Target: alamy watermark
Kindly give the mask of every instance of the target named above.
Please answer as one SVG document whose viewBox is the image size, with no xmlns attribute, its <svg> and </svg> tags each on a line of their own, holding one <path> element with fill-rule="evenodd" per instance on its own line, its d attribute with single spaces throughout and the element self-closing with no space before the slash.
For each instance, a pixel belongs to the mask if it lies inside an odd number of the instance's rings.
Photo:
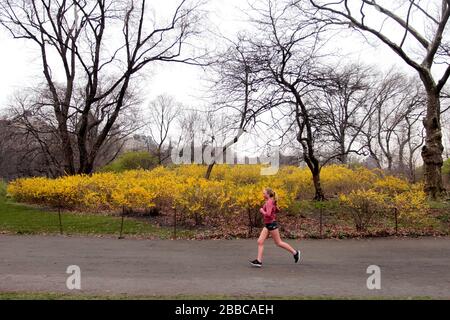
<svg viewBox="0 0 450 320">
<path fill-rule="evenodd" d="M 375 265 L 371 265 L 367 268 L 366 273 L 371 275 L 367 278 L 366 285 L 367 285 L 367 289 L 372 290 L 380 290 L 381 288 L 381 269 L 379 266 Z"/>
<path fill-rule="evenodd" d="M 265 166 L 261 170 L 261 175 L 274 175 L 278 172 L 280 164 L 280 152 L 279 148 L 273 148 L 266 153 L 259 156 L 251 157 L 243 157 L 236 153 L 233 148 L 216 147 L 208 146 L 199 146 L 194 143 L 187 144 L 180 148 L 173 148 L 171 152 L 171 159 L 174 164 L 204 164 L 209 165 L 213 163 L 220 164 L 227 164 L 231 165 L 236 164 L 261 164 Z"/>
<path fill-rule="evenodd" d="M 67 267 L 66 272 L 66 273 L 71 275 L 66 279 L 66 287 L 70 290 L 81 290 L 81 270 L 79 266 L 75 265 L 71 265 Z"/>
</svg>

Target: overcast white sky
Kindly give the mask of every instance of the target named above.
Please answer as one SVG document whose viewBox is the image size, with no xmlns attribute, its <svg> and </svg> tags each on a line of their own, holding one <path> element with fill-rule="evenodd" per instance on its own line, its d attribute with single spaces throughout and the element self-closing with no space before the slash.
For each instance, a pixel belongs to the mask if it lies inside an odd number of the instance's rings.
<svg viewBox="0 0 450 320">
<path fill-rule="evenodd" d="M 0 29 L 0 41 L 1 45 L 0 56 L 0 109 L 5 107 L 14 91 L 19 90 L 25 86 L 30 86 L 42 78 L 41 62 L 38 53 L 26 40 L 14 40 L 4 29 Z M 178 64 L 164 64 L 163 66 L 154 67 L 145 70 L 152 75 L 145 85 L 149 99 L 162 93 L 167 93 L 174 96 L 178 100 L 195 108 L 199 108 L 205 102 L 198 99 L 202 94 L 204 87 L 201 80 L 206 76 L 205 71 L 197 67 Z M 208 6 L 209 12 L 210 30 L 217 30 L 230 38 L 238 31 L 246 27 L 244 10 L 247 6 L 246 0 L 210 0 Z M 405 70 L 411 72 L 400 59 L 382 44 L 376 48 L 366 44 L 357 37 L 350 38 L 344 37 L 334 42 L 337 50 L 342 49 L 343 53 L 347 53 L 347 59 L 359 60 L 363 62 L 379 64 L 383 68 L 388 68 L 394 64 Z M 167 1 L 158 0 L 155 11 L 166 9 L 162 6 L 167 6 Z"/>
</svg>

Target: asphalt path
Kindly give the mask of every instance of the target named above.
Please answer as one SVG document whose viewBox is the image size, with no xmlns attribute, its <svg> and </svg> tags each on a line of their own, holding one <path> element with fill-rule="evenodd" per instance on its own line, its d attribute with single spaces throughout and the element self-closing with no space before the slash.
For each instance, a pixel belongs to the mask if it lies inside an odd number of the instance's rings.
<svg viewBox="0 0 450 320">
<path fill-rule="evenodd" d="M 35 236 L 22 236 L 0 235 L 0 291 L 53 292 L 110 295 L 213 295 L 316 296 L 345 297 L 421 297 L 450 298 L 450 238 L 335 240 L 315 240 L 287 241 L 302 251 L 303 258 L 300 264 L 295 264 L 289 253 L 277 247 L 268 238 L 262 269 L 251 268 L 248 261 L 256 256 L 256 240 L 210 240 L 206 241 L 170 240 L 141 240 L 85 237 Z M 65 283 L 69 276 L 66 272 L 69 265 L 79 266 L 81 274 L 81 290 L 69 290 Z M 369 290 L 367 286 L 367 268 L 372 265 L 379 266 L 381 289 Z"/>
</svg>

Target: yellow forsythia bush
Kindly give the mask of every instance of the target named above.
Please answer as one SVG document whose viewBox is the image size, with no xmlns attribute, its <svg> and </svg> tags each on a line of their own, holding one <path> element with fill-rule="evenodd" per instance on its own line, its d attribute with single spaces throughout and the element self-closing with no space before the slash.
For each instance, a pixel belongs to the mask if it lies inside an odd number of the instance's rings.
<svg viewBox="0 0 450 320">
<path fill-rule="evenodd" d="M 373 183 L 373 187 L 379 192 L 381 192 L 387 194 L 394 195 L 408 191 L 410 188 L 410 184 L 406 181 L 397 177 L 391 176 L 387 176 L 377 180 Z"/>
<path fill-rule="evenodd" d="M 396 210 L 400 219 L 414 223 L 423 221 L 427 216 L 427 209 L 429 208 L 426 194 L 423 190 L 423 184 L 410 184 L 406 181 L 396 177 L 391 176 L 387 176 L 377 180 L 374 184 L 374 189 L 378 192 L 384 194 L 389 207 Z"/>
<path fill-rule="evenodd" d="M 69 177 L 55 179 L 37 178 L 31 178 L 19 179 L 14 181 L 8 185 L 7 193 L 13 196 L 17 201 L 40 204 L 44 205 L 69 207 L 74 206 L 81 201 L 80 195 L 83 191 L 83 185 L 87 182 L 84 176 L 71 176 Z"/>
<path fill-rule="evenodd" d="M 297 199 L 311 199 L 314 194 L 311 174 L 308 168 L 289 166 L 282 166 L 277 174 L 272 176 L 264 176 L 260 175 L 261 165 L 216 165 L 209 180 L 204 179 L 207 166 L 197 165 L 180 165 L 182 166 L 158 167 L 150 171 L 142 170 L 133 170 L 120 173 L 97 173 L 90 175 L 67 176 L 56 179 L 38 178 L 24 178 L 13 181 L 8 185 L 7 193 L 20 202 L 82 210 L 106 210 L 117 211 L 123 208 L 135 210 L 145 210 L 156 206 L 163 211 L 175 209 L 181 214 L 194 219 L 199 223 L 206 218 L 226 216 L 238 213 L 246 214 L 250 211 L 258 213 L 259 207 L 263 204 L 262 189 L 269 186 L 276 192 L 279 198 L 278 206 L 286 211 Z M 397 207 L 403 217 L 418 215 L 426 204 L 425 195 L 415 186 L 411 186 L 404 180 L 388 176 L 384 177 L 381 172 L 361 167 L 352 170 L 346 166 L 331 165 L 323 168 L 321 174 L 323 188 L 328 197 L 340 195 L 342 205 L 359 214 L 364 206 L 372 210 L 382 211 L 384 206 L 391 208 Z"/>
<path fill-rule="evenodd" d="M 348 209 L 348 212 L 351 216 L 355 224 L 357 231 L 365 231 L 375 217 L 386 212 L 389 208 L 388 204 L 386 201 L 386 195 L 378 192 L 372 189 L 368 190 L 356 190 L 347 195 L 341 194 L 340 199 L 341 204 Z"/>
<path fill-rule="evenodd" d="M 183 183 L 178 185 L 176 190 L 173 195 L 175 208 L 183 212 L 196 221 L 196 224 L 200 224 L 206 216 L 214 216 L 226 214 L 227 211 L 232 207 L 233 203 L 231 202 L 230 191 L 225 182 L 221 181 L 207 180 L 203 178 L 195 178 L 189 177 Z"/>
<path fill-rule="evenodd" d="M 347 193 L 353 190 L 366 189 L 370 188 L 380 177 L 378 170 L 370 170 L 364 167 L 358 167 L 354 169 L 351 169 L 345 166 L 331 165 L 323 168 L 321 172 L 322 185 L 325 191 L 330 194 L 334 194 Z"/>
<path fill-rule="evenodd" d="M 429 204 L 427 200 L 427 194 L 423 191 L 423 187 L 421 184 L 417 184 L 411 186 L 409 190 L 395 195 L 393 199 L 393 205 L 398 211 L 400 219 L 413 224 L 424 222 L 428 217 L 427 213 L 427 209 L 429 209 Z"/>
<path fill-rule="evenodd" d="M 428 201 L 422 185 L 418 184 L 410 184 L 406 181 L 397 177 L 389 176 L 384 177 L 380 176 L 368 189 L 360 189 L 353 191 L 348 194 L 340 194 L 339 198 L 342 206 L 346 208 L 352 217 L 357 230 L 361 231 L 366 229 L 376 215 L 390 215 L 397 211 L 399 219 L 413 223 L 422 221 L 427 217 Z"/>
</svg>

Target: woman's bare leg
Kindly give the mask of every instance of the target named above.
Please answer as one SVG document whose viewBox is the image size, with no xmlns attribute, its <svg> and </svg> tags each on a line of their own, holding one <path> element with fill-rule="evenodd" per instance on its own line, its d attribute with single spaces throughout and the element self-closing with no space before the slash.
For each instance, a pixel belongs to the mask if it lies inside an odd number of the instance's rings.
<svg viewBox="0 0 450 320">
<path fill-rule="evenodd" d="M 264 249 L 264 242 L 267 238 L 269 235 L 269 231 L 265 226 L 262 230 L 257 242 L 258 244 L 258 253 L 257 260 L 260 262 L 262 262 L 263 253 Z"/>
<path fill-rule="evenodd" d="M 270 231 L 270 233 L 276 245 L 292 253 L 292 254 L 296 254 L 297 250 L 293 249 L 288 243 L 282 241 L 278 229 L 274 229 L 276 230 Z"/>
</svg>

